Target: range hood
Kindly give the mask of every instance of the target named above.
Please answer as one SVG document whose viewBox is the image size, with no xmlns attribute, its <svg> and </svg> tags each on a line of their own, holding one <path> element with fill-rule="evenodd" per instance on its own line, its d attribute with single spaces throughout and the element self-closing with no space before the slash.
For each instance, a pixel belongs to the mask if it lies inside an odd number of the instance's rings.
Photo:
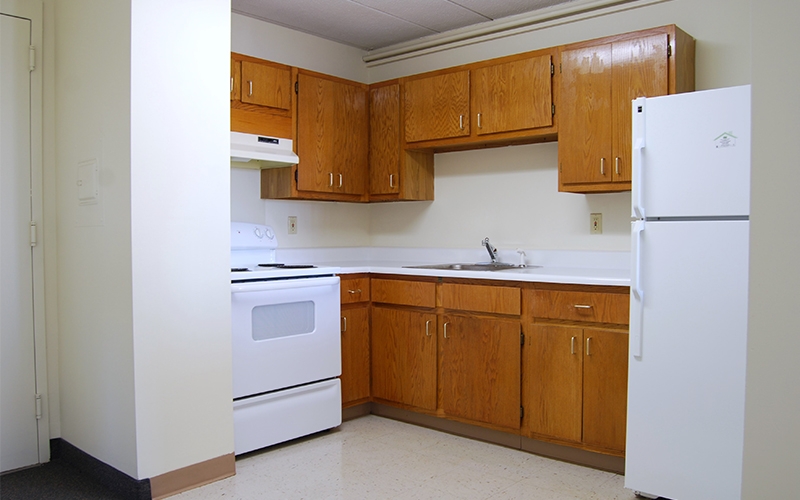
<svg viewBox="0 0 800 500">
<path fill-rule="evenodd" d="M 292 139 L 277 138 L 237 132 L 231 132 L 231 145 L 230 158 L 233 166 L 243 168 L 250 168 L 259 169 L 290 166 L 299 163 L 299 158 L 293 151 L 293 143 Z"/>
</svg>

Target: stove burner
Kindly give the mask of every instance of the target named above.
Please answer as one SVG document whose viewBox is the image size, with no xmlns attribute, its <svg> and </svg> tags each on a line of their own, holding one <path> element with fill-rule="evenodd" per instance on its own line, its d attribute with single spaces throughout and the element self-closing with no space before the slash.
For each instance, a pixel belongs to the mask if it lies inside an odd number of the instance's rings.
<svg viewBox="0 0 800 500">
<path fill-rule="evenodd" d="M 264 267 L 286 269 L 302 269 L 315 268 L 318 266 L 307 264 L 293 264 L 271 263 L 265 264 L 258 264 L 259 267 Z"/>
<path fill-rule="evenodd" d="M 231 268 L 231 272 L 245 272 L 250 270 L 247 268 Z"/>
</svg>

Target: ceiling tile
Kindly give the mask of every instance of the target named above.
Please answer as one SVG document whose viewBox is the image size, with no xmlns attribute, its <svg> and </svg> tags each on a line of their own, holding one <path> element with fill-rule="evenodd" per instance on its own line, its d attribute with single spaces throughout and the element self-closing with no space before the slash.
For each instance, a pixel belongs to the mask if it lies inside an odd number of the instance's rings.
<svg viewBox="0 0 800 500">
<path fill-rule="evenodd" d="M 322 2 L 318 0 L 232 0 L 232 11 L 247 15 L 367 50 L 433 34 L 434 31 L 349 0 L 326 0 Z"/>
<path fill-rule="evenodd" d="M 379 10 L 437 32 L 442 32 L 491 20 L 490 19 L 448 0 L 351 0 L 357 3 Z"/>
<path fill-rule="evenodd" d="M 453 2 L 494 20 L 500 18 L 532 11 L 572 1 L 573 0 L 505 0 L 501 1 L 491 0 L 452 0 Z"/>
</svg>

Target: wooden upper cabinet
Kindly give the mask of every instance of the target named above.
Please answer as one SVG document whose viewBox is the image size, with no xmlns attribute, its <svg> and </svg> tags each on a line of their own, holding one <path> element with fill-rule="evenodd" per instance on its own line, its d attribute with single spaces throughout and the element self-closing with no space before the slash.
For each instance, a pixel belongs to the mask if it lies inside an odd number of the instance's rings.
<svg viewBox="0 0 800 500">
<path fill-rule="evenodd" d="M 291 72 L 289 68 L 267 63 L 259 63 L 245 60 L 241 62 L 241 100 L 246 103 L 286 110 L 291 109 Z"/>
<path fill-rule="evenodd" d="M 230 101 L 241 100 L 241 61 L 231 58 L 230 92 Z"/>
<path fill-rule="evenodd" d="M 297 117 L 297 152 L 300 159 L 297 169 L 297 191 L 362 195 L 366 193 L 366 184 L 368 164 L 368 129 L 367 90 L 365 85 L 307 72 L 300 72 L 298 76 Z"/>
<path fill-rule="evenodd" d="M 481 135 L 553 126 L 552 97 L 552 56 L 548 54 L 519 60 L 477 68 L 472 71 L 473 91 L 473 115 L 475 119 L 476 134 Z"/>
<path fill-rule="evenodd" d="M 369 144 L 370 168 L 370 194 L 391 194 L 399 192 L 399 170 L 401 149 L 400 126 L 400 88 L 399 83 L 370 89 L 370 139 Z"/>
<path fill-rule="evenodd" d="M 559 132 L 559 190 L 574 192 L 602 192 L 630 190 L 632 149 L 631 140 L 631 101 L 638 97 L 652 97 L 694 90 L 694 39 L 672 25 L 562 47 L 559 68 L 561 78 Z"/>
<path fill-rule="evenodd" d="M 404 83 L 404 126 L 406 142 L 413 142 L 467 136 L 470 134 L 470 78 L 468 70 L 463 70 L 410 79 Z"/>
</svg>

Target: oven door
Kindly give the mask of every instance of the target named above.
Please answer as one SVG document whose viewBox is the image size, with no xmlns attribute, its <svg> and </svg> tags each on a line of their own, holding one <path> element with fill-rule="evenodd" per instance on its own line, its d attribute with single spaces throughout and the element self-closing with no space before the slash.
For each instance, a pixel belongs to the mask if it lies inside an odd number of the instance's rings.
<svg viewBox="0 0 800 500">
<path fill-rule="evenodd" d="M 338 277 L 334 276 L 232 284 L 233 396 L 239 398 L 290 387 L 339 376 L 341 372 L 341 353 L 339 323 L 340 298 Z"/>
</svg>

